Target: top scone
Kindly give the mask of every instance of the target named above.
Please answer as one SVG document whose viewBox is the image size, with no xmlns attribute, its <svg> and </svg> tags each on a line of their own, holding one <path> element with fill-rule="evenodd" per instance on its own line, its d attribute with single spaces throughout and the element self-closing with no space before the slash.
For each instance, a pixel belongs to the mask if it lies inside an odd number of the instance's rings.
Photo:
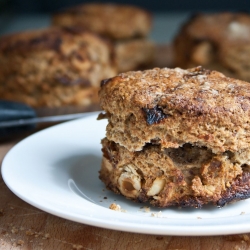
<svg viewBox="0 0 250 250">
<path fill-rule="evenodd" d="M 131 151 L 140 151 L 146 143 L 160 144 L 162 148 L 177 148 L 187 143 L 197 146 L 203 146 L 211 149 L 214 153 L 218 153 L 227 151 L 236 152 L 242 152 L 250 146 L 250 126 L 249 122 L 250 110 L 250 84 L 242 81 L 229 78 L 218 72 L 206 70 L 200 67 L 196 67 L 188 70 L 183 70 L 179 68 L 171 69 L 166 68 L 160 69 L 156 68 L 151 70 L 123 73 L 115 77 L 103 81 L 100 93 L 101 106 L 106 112 L 109 122 L 107 129 L 107 138 L 118 143 Z"/>
<path fill-rule="evenodd" d="M 120 39 L 127 39 L 137 37 L 142 37 L 146 36 L 149 32 L 151 27 L 151 17 L 149 13 L 143 10 L 133 6 L 110 4 L 95 3 L 93 4 L 86 4 L 71 8 L 60 12 L 54 15 L 52 21 L 54 25 L 65 26 L 78 26 L 85 27 L 98 34 L 100 34 L 115 40 Z"/>
</svg>

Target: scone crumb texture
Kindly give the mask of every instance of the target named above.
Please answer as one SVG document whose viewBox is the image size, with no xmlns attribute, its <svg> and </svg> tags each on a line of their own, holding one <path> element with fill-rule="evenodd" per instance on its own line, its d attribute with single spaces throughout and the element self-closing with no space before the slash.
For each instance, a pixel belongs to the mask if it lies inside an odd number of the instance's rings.
<svg viewBox="0 0 250 250">
<path fill-rule="evenodd" d="M 120 205 L 115 203 L 112 203 L 109 207 L 109 209 L 120 212 L 126 212 L 126 210 L 122 209 Z"/>
</svg>

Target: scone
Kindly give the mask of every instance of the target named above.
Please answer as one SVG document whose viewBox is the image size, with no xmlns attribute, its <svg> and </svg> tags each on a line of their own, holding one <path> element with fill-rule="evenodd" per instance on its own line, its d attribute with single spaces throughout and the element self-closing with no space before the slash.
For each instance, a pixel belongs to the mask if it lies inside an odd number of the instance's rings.
<svg viewBox="0 0 250 250">
<path fill-rule="evenodd" d="M 152 61 L 154 57 L 155 49 L 154 45 L 148 39 L 144 38 L 138 38 L 136 39 L 130 39 L 123 41 L 117 41 L 115 44 L 115 48 L 117 67 L 120 73 L 121 72 L 125 72 L 133 70 L 137 70 L 145 68 L 149 67 L 148 66 Z"/>
<path fill-rule="evenodd" d="M 118 72 L 124 72 L 137 69 L 141 67 L 152 63 L 154 54 L 154 46 L 152 42 L 146 39 L 150 32 L 152 24 L 151 15 L 146 11 L 140 8 L 134 6 L 103 3 L 89 3 L 74 7 L 73 7 L 57 13 L 53 15 L 52 24 L 56 26 L 69 27 L 83 27 L 112 41 L 115 48 L 115 54 L 117 57 Z"/>
<path fill-rule="evenodd" d="M 131 199 L 142 202 L 148 201 L 155 206 L 164 207 L 172 206 L 191 207 L 200 207 L 205 204 L 212 203 L 221 207 L 230 202 L 250 197 L 250 139 L 248 135 L 250 131 L 249 117 L 250 113 L 250 87 L 249 83 L 227 77 L 216 71 L 211 71 L 199 67 L 185 70 L 179 68 L 171 69 L 167 68 L 125 73 L 102 82 L 100 93 L 101 106 L 105 112 L 101 117 L 109 119 L 106 131 L 106 137 L 102 140 L 103 160 L 100 177 L 108 188 Z"/>
<path fill-rule="evenodd" d="M 250 15 L 245 13 L 218 13 L 214 14 L 201 14 L 193 16 L 189 21 L 185 23 L 174 41 L 174 63 L 176 67 L 187 68 L 201 65 L 207 68 L 223 72 L 225 75 L 239 79 L 250 81 L 250 63 L 249 59 L 250 55 Z"/>
<path fill-rule="evenodd" d="M 98 92 L 101 79 L 114 76 L 117 72 L 115 66 L 112 46 L 101 38 L 83 29 L 63 28 L 49 28 L 44 30 L 28 31 L 0 37 L 0 98 L 6 100 L 13 100 L 26 103 L 33 107 L 52 107 L 75 106 L 84 107 L 95 104 L 99 104 Z"/>
<path fill-rule="evenodd" d="M 128 39 L 138 37 L 143 37 L 147 36 L 150 31 L 151 27 L 151 15 L 146 11 L 134 6 L 113 4 L 101 3 L 89 3 L 73 7 L 57 13 L 53 15 L 52 20 L 52 24 L 65 27 L 79 26 L 88 28 L 96 33 L 115 40 Z"/>
</svg>

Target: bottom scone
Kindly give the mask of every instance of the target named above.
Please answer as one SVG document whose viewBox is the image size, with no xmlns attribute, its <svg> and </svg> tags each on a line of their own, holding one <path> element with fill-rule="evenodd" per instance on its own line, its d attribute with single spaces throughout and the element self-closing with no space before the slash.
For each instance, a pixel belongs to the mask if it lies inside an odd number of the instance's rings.
<svg viewBox="0 0 250 250">
<path fill-rule="evenodd" d="M 159 207 L 167 207 L 172 206 L 201 208 L 205 204 L 211 203 L 221 207 L 230 202 L 248 198 L 250 197 L 250 150 L 233 153 L 228 151 L 220 154 L 214 154 L 209 148 L 193 146 L 190 144 L 184 144 L 183 147 L 163 149 L 157 144 L 148 144 L 141 151 L 131 152 L 122 146 L 105 138 L 102 141 L 103 160 L 99 178 L 105 183 L 107 188 L 128 198 L 140 202 L 149 202 L 153 205 Z"/>
</svg>

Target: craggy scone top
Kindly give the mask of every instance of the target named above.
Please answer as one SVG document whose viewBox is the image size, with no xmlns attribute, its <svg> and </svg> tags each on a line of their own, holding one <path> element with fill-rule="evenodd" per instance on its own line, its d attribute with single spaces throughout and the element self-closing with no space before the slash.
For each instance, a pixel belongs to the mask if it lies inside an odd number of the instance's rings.
<svg viewBox="0 0 250 250">
<path fill-rule="evenodd" d="M 144 10 L 134 6 L 113 4 L 94 3 L 84 4 L 64 10 L 53 15 L 52 24 L 59 26 L 79 26 L 84 27 L 98 34 L 104 35 L 112 39 L 124 39 L 138 37 L 142 37 L 147 36 L 151 28 L 152 21 L 151 16 L 148 12 Z"/>
<path fill-rule="evenodd" d="M 250 143 L 250 126 L 249 122 L 250 112 L 250 84 L 242 81 L 227 77 L 216 71 L 210 71 L 197 66 L 196 68 L 185 70 L 178 68 L 173 69 L 165 68 L 161 69 L 157 68 L 151 70 L 123 73 L 115 77 L 102 81 L 100 93 L 100 99 L 102 108 L 106 111 L 106 117 L 110 120 L 107 129 L 107 139 L 112 140 L 131 151 L 139 151 L 148 143 L 159 144 L 164 148 L 177 148 L 187 143 L 198 146 L 203 146 L 210 149 L 215 153 L 229 151 L 234 152 L 243 150 L 249 147 Z"/>
</svg>

